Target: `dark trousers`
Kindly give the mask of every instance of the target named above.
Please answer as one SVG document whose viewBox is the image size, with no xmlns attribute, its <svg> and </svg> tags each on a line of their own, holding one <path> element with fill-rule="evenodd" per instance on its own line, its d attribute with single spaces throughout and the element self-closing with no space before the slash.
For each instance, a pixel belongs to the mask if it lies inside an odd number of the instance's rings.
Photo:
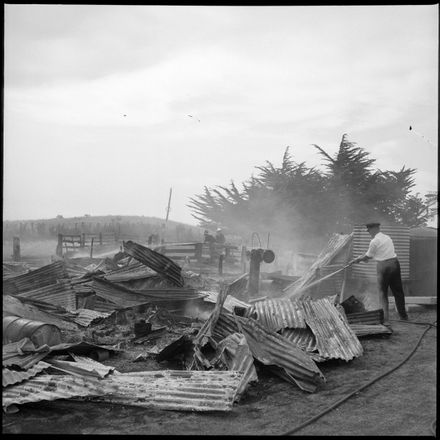
<svg viewBox="0 0 440 440">
<path fill-rule="evenodd" d="M 390 288 L 395 299 L 396 307 L 400 317 L 403 318 L 407 316 L 405 308 L 405 302 L 404 293 L 402 285 L 400 264 L 397 258 L 393 258 L 388 260 L 377 262 L 377 275 L 379 291 L 383 301 L 387 304 L 388 302 L 388 288 Z M 388 311 L 384 309 L 385 316 L 388 316 Z"/>
</svg>

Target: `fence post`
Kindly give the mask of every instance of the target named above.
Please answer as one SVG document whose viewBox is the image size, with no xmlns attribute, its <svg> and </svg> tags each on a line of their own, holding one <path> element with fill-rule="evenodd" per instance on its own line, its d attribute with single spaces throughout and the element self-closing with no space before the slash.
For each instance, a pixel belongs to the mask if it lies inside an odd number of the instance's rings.
<svg viewBox="0 0 440 440">
<path fill-rule="evenodd" d="M 91 243 L 90 256 L 91 260 L 93 257 L 93 251 L 94 237 L 91 238 Z"/>
<path fill-rule="evenodd" d="M 58 241 L 56 249 L 56 255 L 62 257 L 63 249 L 62 250 L 63 242 L 63 234 L 58 234 Z"/>
<path fill-rule="evenodd" d="M 81 236 L 81 247 L 85 247 L 85 233 L 82 233 Z"/>
<path fill-rule="evenodd" d="M 99 232 L 99 244 L 102 245 L 103 243 L 102 232 Z"/>
<path fill-rule="evenodd" d="M 202 253 L 203 243 L 196 243 L 195 246 L 195 259 L 199 262 L 201 261 L 202 257 Z"/>
<path fill-rule="evenodd" d="M 20 247 L 20 238 L 18 237 L 13 237 L 13 261 L 19 261 L 21 260 Z"/>
</svg>

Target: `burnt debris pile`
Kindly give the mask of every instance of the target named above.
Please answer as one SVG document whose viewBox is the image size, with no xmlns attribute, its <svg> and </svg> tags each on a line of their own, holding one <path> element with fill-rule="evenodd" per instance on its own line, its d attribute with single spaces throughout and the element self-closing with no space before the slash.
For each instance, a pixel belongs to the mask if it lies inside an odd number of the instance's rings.
<svg viewBox="0 0 440 440">
<path fill-rule="evenodd" d="M 352 300 L 339 304 L 330 296 L 314 299 L 304 295 L 281 295 L 256 301 L 245 301 L 249 282 L 248 273 L 237 273 L 231 281 L 221 276 L 213 278 L 183 268 L 164 254 L 129 240 L 113 258 L 60 258 L 52 263 L 33 270 L 20 263 L 4 263 L 3 293 L 3 410 L 9 412 L 17 411 L 20 405 L 37 401 L 76 398 L 90 401 L 183 411 L 229 411 L 250 386 L 258 386 L 259 371 L 263 368 L 308 393 L 318 392 L 325 384 L 325 378 L 319 367 L 321 363 L 331 359 L 350 361 L 362 355 L 363 351 L 358 336 L 388 333 L 380 313 L 367 311 Z M 296 292 L 314 280 L 311 272 L 291 285 L 291 279 L 273 275 L 274 282 L 287 282 L 286 292 Z M 339 242 L 335 248 L 343 246 L 346 242 Z M 327 253 L 321 260 L 329 261 Z"/>
</svg>

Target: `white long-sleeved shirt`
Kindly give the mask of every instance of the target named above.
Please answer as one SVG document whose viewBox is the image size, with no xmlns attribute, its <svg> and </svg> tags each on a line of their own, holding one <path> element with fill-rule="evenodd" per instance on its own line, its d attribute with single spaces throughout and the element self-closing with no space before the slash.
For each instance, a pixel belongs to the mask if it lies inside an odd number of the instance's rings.
<svg viewBox="0 0 440 440">
<path fill-rule="evenodd" d="M 387 235 L 379 231 L 371 241 L 366 255 L 371 258 L 377 261 L 381 261 L 396 257 L 394 246 L 392 239 Z"/>
</svg>

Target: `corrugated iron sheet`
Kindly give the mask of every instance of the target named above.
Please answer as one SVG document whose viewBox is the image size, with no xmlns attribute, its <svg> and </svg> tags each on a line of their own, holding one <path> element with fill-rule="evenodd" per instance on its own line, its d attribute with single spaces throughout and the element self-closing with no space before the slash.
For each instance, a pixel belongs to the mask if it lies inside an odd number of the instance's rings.
<svg viewBox="0 0 440 440">
<path fill-rule="evenodd" d="M 308 328 L 285 328 L 280 331 L 281 335 L 296 345 L 303 350 L 307 352 L 312 352 L 317 350 L 316 339 L 312 331 Z"/>
<path fill-rule="evenodd" d="M 3 280 L 4 280 L 15 277 L 19 275 L 27 273 L 30 270 L 29 265 L 23 262 L 3 262 Z"/>
<path fill-rule="evenodd" d="M 408 280 L 410 276 L 410 267 L 409 263 L 410 255 L 410 232 L 409 227 L 401 226 L 393 226 L 381 225 L 380 230 L 385 234 L 390 236 L 393 241 L 397 257 L 400 263 L 402 280 Z M 363 255 L 368 249 L 371 238 L 364 225 L 355 225 L 353 235 L 353 255 L 358 256 Z M 376 280 L 377 276 L 376 271 L 376 261 L 370 260 L 369 262 L 357 264 L 352 266 L 352 277 Z"/>
<path fill-rule="evenodd" d="M 66 278 L 69 278 L 65 265 L 63 261 L 55 262 L 24 274 L 5 280 L 3 284 L 4 294 L 15 294 L 49 285 L 54 284 L 59 280 Z"/>
<path fill-rule="evenodd" d="M 95 291 L 96 295 L 102 298 L 115 304 L 120 307 L 127 307 L 139 305 L 148 303 L 149 299 L 143 295 L 138 294 L 127 288 L 116 284 L 106 280 L 100 279 L 94 279 L 92 285 L 93 290 Z"/>
<path fill-rule="evenodd" d="M 2 350 L 2 363 L 3 367 L 16 366 L 26 370 L 36 364 L 48 355 L 50 351 L 50 347 L 46 346 L 36 348 L 33 342 L 29 338 L 25 338 L 20 341 L 3 345 Z"/>
<path fill-rule="evenodd" d="M 268 330 L 277 331 L 286 328 L 306 328 L 306 324 L 304 318 L 302 308 L 298 302 L 287 298 L 283 299 L 269 299 L 255 303 L 247 313 L 247 315 L 252 317 L 265 326 Z"/>
<path fill-rule="evenodd" d="M 293 297 L 298 296 L 300 297 L 309 292 L 307 290 L 303 291 L 301 289 L 319 278 L 319 270 L 324 267 L 332 263 L 333 260 L 339 260 L 341 252 L 348 252 L 347 250 L 353 238 L 353 233 L 348 235 L 342 234 L 333 234 L 326 246 L 320 253 L 315 261 L 311 266 L 300 278 L 290 285 L 283 289 L 287 296 L 291 296 Z"/>
<path fill-rule="evenodd" d="M 317 348 L 320 355 L 328 359 L 332 359 L 339 358 L 347 361 L 362 355 L 363 351 L 362 346 L 348 323 L 338 310 L 330 299 L 326 298 L 315 300 L 304 298 L 301 302 L 304 312 L 304 317 L 307 324 L 311 329 L 315 336 L 317 344 Z"/>
<path fill-rule="evenodd" d="M 2 386 L 4 387 L 16 384 L 35 376 L 44 370 L 50 367 L 50 364 L 46 363 L 47 362 L 40 361 L 27 370 L 23 371 L 18 371 L 3 367 L 2 370 Z"/>
<path fill-rule="evenodd" d="M 237 396 L 242 379 L 243 373 L 236 371 L 186 371 L 166 370 L 164 371 L 149 371 L 121 374 L 109 377 L 100 381 L 107 389 L 107 384 L 117 387 L 117 391 L 111 394 L 107 393 L 92 400 L 126 405 L 169 410 L 192 411 L 230 411 Z"/>
<path fill-rule="evenodd" d="M 67 310 L 76 310 L 76 293 L 73 289 L 70 280 L 62 281 L 49 285 L 16 294 L 18 298 L 29 298 L 38 300 L 57 305 L 66 309 Z"/>
<path fill-rule="evenodd" d="M 76 363 L 85 369 L 93 370 L 99 373 L 103 378 L 112 372 L 116 374 L 120 374 L 114 367 L 103 365 L 103 364 L 88 357 L 82 356 L 72 353 L 69 355 L 72 356 Z"/>
<path fill-rule="evenodd" d="M 125 252 L 163 276 L 164 277 L 172 282 L 179 287 L 183 287 L 184 283 L 181 273 L 181 267 L 177 265 L 174 261 L 163 255 L 137 243 L 130 241 L 123 242 L 124 250 Z"/>
<path fill-rule="evenodd" d="M 117 386 L 107 383 L 104 389 L 103 381 L 92 378 L 85 378 L 68 375 L 56 375 L 40 374 L 22 383 L 9 386 L 3 389 L 2 398 L 2 404 L 4 409 L 14 404 L 22 404 L 31 402 L 46 401 L 50 401 L 60 399 L 67 399 L 80 396 L 90 396 L 117 391 Z"/>
<path fill-rule="evenodd" d="M 373 335 L 389 335 L 393 332 L 387 327 L 383 325 L 379 324 L 370 325 L 362 324 L 350 324 L 351 328 L 358 337 L 363 337 Z"/>
<path fill-rule="evenodd" d="M 310 356 L 287 339 L 278 333 L 269 331 L 262 325 L 253 319 L 229 315 L 230 314 L 221 313 L 213 330 L 213 336 L 216 341 L 223 339 L 232 333 L 237 332 L 244 334 L 253 356 L 265 365 L 273 365 L 283 369 L 286 375 L 303 390 L 310 392 L 314 392 L 319 384 L 324 381 L 324 377 Z"/>
<path fill-rule="evenodd" d="M 104 378 L 109 374 L 115 369 L 112 367 L 108 367 L 96 362 L 96 364 L 92 364 L 86 361 L 80 359 L 73 362 L 54 359 L 50 359 L 46 361 L 54 368 L 69 374 L 80 377 L 87 377 Z"/>
<path fill-rule="evenodd" d="M 85 309 L 78 309 L 77 312 L 77 316 L 74 320 L 75 323 L 79 325 L 84 327 L 88 327 L 95 319 L 108 317 L 112 313 L 100 312 L 95 310 Z"/>
<path fill-rule="evenodd" d="M 141 295 L 147 299 L 152 302 L 175 301 L 186 301 L 204 298 L 208 295 L 204 292 L 198 291 L 192 288 L 161 288 L 159 289 L 131 289 L 134 293 Z"/>
<path fill-rule="evenodd" d="M 137 279 L 141 279 L 153 276 L 157 273 L 140 262 L 136 262 L 136 263 L 117 269 L 107 272 L 104 276 L 104 278 L 110 281 L 115 282 L 120 282 L 133 280 Z"/>
</svg>

